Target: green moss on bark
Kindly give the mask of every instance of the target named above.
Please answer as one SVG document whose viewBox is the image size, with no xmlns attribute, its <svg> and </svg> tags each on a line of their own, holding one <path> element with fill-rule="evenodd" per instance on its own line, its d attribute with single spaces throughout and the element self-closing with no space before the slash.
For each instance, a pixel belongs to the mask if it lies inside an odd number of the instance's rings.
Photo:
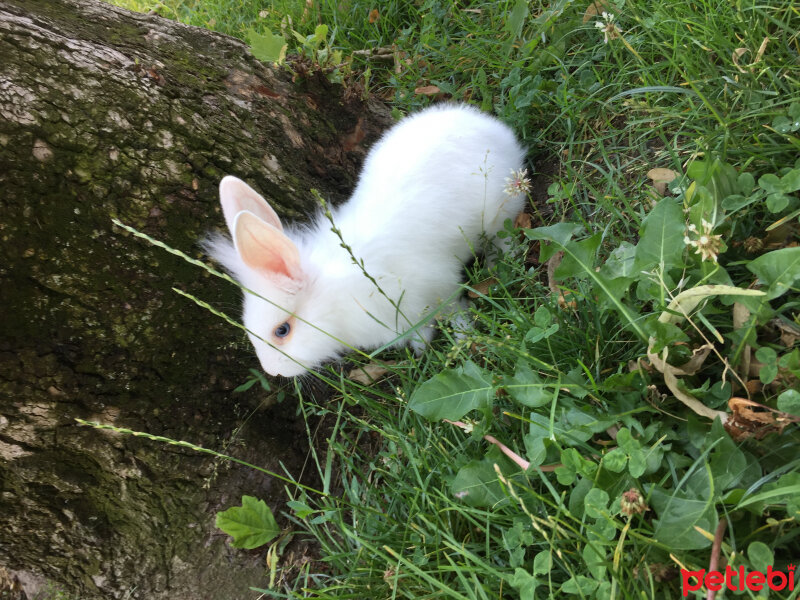
<svg viewBox="0 0 800 600">
<path fill-rule="evenodd" d="M 230 392 L 256 363 L 238 331 L 171 291 L 174 286 L 238 314 L 239 291 L 111 226 L 116 217 L 194 256 L 200 253 L 196 243 L 209 230 L 223 225 L 216 192 L 220 178 L 234 173 L 257 186 L 283 214 L 295 218 L 311 211 L 310 187 L 322 190 L 331 199 L 345 198 L 354 181 L 366 145 L 390 122 L 379 107 L 343 103 L 341 88 L 308 81 L 299 90 L 286 75 L 253 61 L 241 42 L 87 0 L 0 0 L 0 563 L 37 572 L 84 599 L 120 597 L 135 585 L 137 598 L 198 598 L 197 590 L 232 600 L 247 596 L 247 583 L 262 572 L 260 557 L 237 556 L 239 571 L 228 565 L 224 538 L 213 535 L 213 512 L 236 503 L 244 493 L 271 499 L 272 481 L 211 459 L 154 443 L 77 427 L 74 418 L 97 420 L 220 449 L 236 433 L 242 443 L 233 450 L 250 461 L 279 471 L 278 460 L 290 466 L 301 463 L 304 449 L 294 433 L 292 406 L 254 413 L 262 398 Z M 361 127 L 365 142 L 356 148 L 342 142 Z M 230 587 L 239 576 L 241 597 Z"/>
</svg>

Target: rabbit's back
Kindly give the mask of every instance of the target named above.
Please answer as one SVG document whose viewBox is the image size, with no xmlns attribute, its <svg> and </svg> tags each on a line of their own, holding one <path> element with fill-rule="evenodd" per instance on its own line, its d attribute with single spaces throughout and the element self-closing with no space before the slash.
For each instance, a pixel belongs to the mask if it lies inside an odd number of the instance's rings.
<svg viewBox="0 0 800 600">
<path fill-rule="evenodd" d="M 498 120 L 471 107 L 446 105 L 428 109 L 404 119 L 388 132 L 371 151 L 364 165 L 359 182 L 350 200 L 338 210 L 337 219 L 345 239 L 368 256 L 387 244 L 397 249 L 444 253 L 464 262 L 472 251 L 471 246 L 483 232 L 493 236 L 507 218 L 512 218 L 521 210 L 524 198 L 508 196 L 504 191 L 505 179 L 522 166 L 524 153 L 511 129 Z"/>
</svg>

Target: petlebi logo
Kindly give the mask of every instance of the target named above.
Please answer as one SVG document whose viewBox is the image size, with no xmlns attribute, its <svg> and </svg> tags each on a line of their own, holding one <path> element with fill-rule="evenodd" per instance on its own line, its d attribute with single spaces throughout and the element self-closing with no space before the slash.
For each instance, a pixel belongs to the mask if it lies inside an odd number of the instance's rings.
<svg viewBox="0 0 800 600">
<path fill-rule="evenodd" d="M 776 591 L 786 590 L 791 591 L 795 589 L 795 564 L 789 564 L 785 571 L 774 569 L 769 565 L 766 572 L 756 571 L 746 572 L 743 565 L 735 569 L 728 566 L 724 572 L 715 570 L 705 570 L 691 571 L 681 568 L 682 588 L 682 594 L 685 598 L 690 592 L 699 590 L 704 587 L 712 591 L 718 591 L 724 588 L 733 591 L 759 591 L 765 588 Z"/>
</svg>

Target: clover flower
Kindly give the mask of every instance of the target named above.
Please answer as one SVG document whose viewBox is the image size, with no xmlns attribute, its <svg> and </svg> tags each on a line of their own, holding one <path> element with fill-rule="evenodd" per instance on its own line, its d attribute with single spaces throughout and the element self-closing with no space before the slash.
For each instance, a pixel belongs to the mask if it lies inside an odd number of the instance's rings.
<svg viewBox="0 0 800 600">
<path fill-rule="evenodd" d="M 511 177 L 505 178 L 506 184 L 503 191 L 507 196 L 515 196 L 521 193 L 528 193 L 531 188 L 531 184 L 530 180 L 527 176 L 527 169 L 524 168 L 517 171 L 511 170 Z"/>
<path fill-rule="evenodd" d="M 696 253 L 700 255 L 703 261 L 709 259 L 716 263 L 717 262 L 719 253 L 723 250 L 724 246 L 720 235 L 713 235 L 712 233 L 714 226 L 704 219 L 701 219 L 702 232 L 698 232 L 697 228 L 694 224 L 690 224 L 687 228 L 687 233 L 684 237 L 685 244 L 694 248 Z M 692 234 L 693 238 L 688 235 Z"/>
<path fill-rule="evenodd" d="M 615 15 L 604 11 L 601 15 L 603 20 L 595 22 L 595 27 L 603 31 L 604 37 L 604 44 L 608 43 L 609 39 L 615 39 L 621 36 L 622 30 L 614 23 Z"/>
<path fill-rule="evenodd" d="M 635 488 L 630 488 L 629 490 L 623 493 L 620 502 L 621 512 L 627 516 L 631 516 L 635 514 L 640 514 L 650 509 L 645 502 L 640 492 Z"/>
</svg>

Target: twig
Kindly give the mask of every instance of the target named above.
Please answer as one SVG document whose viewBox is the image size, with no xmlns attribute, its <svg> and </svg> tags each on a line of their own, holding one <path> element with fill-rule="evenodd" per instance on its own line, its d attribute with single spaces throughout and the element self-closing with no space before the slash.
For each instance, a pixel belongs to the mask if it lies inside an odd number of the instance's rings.
<svg viewBox="0 0 800 600">
<path fill-rule="evenodd" d="M 712 545 L 711 553 L 708 572 L 716 571 L 718 567 L 722 541 L 727 525 L 727 519 L 721 519 L 715 531 L 714 539 Z M 715 600 L 716 595 L 716 591 L 709 588 L 707 591 L 706 600 Z"/>
<path fill-rule="evenodd" d="M 527 470 L 530 466 L 530 463 L 521 457 L 497 439 L 490 435 L 486 435 L 482 438 L 490 443 L 495 445 L 508 457 L 523 470 Z M 468 432 L 472 430 L 471 426 L 460 421 L 451 421 L 447 419 L 443 419 L 444 422 L 454 425 Z M 544 465 L 537 467 L 544 472 L 551 472 L 558 468 L 564 466 L 559 463 L 558 464 Z"/>
</svg>

